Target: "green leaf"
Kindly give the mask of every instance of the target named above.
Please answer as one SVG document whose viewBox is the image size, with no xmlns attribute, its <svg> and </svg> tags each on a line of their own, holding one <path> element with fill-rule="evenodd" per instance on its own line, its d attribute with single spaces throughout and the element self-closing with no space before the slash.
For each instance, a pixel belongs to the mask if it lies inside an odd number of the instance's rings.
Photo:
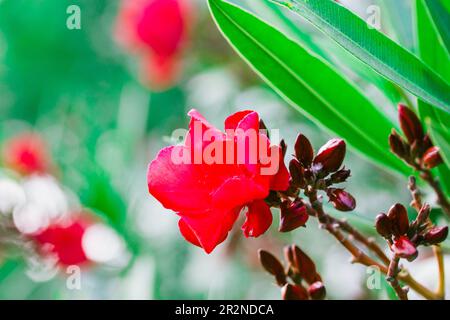
<svg viewBox="0 0 450 320">
<path fill-rule="evenodd" d="M 450 19 L 450 15 L 449 13 L 441 2 L 436 0 L 425 0 L 425 3 L 429 11 L 433 18 L 435 25 L 439 31 L 440 35 L 442 36 L 442 40 L 447 50 L 450 51 L 450 25 L 449 23 Z"/>
<path fill-rule="evenodd" d="M 429 1 L 423 0 L 416 0 L 416 16 L 419 50 L 422 60 L 439 73 L 445 79 L 450 80 L 450 58 L 448 50 L 444 43 L 443 38 L 445 35 L 439 32 L 439 29 L 436 24 L 436 19 L 429 7 Z M 430 122 L 435 129 L 430 128 L 430 130 L 439 131 L 442 138 L 438 140 L 434 139 L 434 143 L 442 149 L 446 146 L 440 145 L 440 141 L 450 141 L 450 133 L 447 131 L 450 124 L 450 115 L 439 109 L 433 108 L 428 104 L 419 100 L 418 104 L 420 117 L 427 127 L 426 118 Z M 450 194 L 450 166 L 439 166 L 437 169 L 441 182 L 447 194 Z"/>
<path fill-rule="evenodd" d="M 440 77 L 414 55 L 375 29 L 368 28 L 367 23 L 345 8 L 333 1 L 327 0 L 273 0 L 274 2 L 286 6 L 309 21 L 362 61 L 384 76 L 428 103 L 450 113 L 450 85 Z"/>
<path fill-rule="evenodd" d="M 376 85 L 394 105 L 398 104 L 402 99 L 397 86 L 376 72 L 371 68 L 344 49 L 333 41 L 327 42 L 327 49 L 322 49 L 320 44 L 316 44 L 308 31 L 300 28 L 288 17 L 279 5 L 277 5 L 270 0 L 265 0 L 261 2 L 285 28 L 300 44 L 329 62 L 333 63 L 334 66 L 339 67 L 333 59 L 337 59 L 340 64 L 350 69 L 369 83 Z M 263 8 L 260 2 L 249 1 L 255 8 L 255 12 L 260 16 L 260 12 Z"/>
<path fill-rule="evenodd" d="M 314 55 L 293 41 L 271 26 L 235 5 L 219 0 L 209 0 L 210 10 L 219 28 L 234 48 L 253 69 L 284 98 L 291 104 L 298 107 L 304 113 L 347 141 L 352 146 L 369 157 L 376 162 L 406 174 L 410 173 L 409 169 L 399 160 L 390 153 L 387 140 L 392 127 L 393 123 L 373 105 L 366 97 L 338 73 L 325 61 Z"/>
</svg>

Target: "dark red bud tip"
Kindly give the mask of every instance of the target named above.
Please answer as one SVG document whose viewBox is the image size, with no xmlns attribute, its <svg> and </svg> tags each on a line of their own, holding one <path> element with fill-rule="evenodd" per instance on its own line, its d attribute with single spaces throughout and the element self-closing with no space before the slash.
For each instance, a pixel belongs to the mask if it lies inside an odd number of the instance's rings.
<svg viewBox="0 0 450 320">
<path fill-rule="evenodd" d="M 392 130 L 392 132 L 389 137 L 389 143 L 391 151 L 401 159 L 407 159 L 410 153 L 409 146 L 407 146 L 403 140 L 395 130 Z"/>
<path fill-rule="evenodd" d="M 301 187 L 305 185 L 304 176 L 304 169 L 300 163 L 297 159 L 292 159 L 289 164 L 289 170 L 292 180 L 294 186 Z"/>
<path fill-rule="evenodd" d="M 392 227 L 391 222 L 387 215 L 385 214 L 379 214 L 376 218 L 376 229 L 378 233 L 379 234 L 385 238 L 390 238 L 392 235 Z"/>
<path fill-rule="evenodd" d="M 277 283 L 277 284 L 281 286 L 285 284 L 286 282 L 285 272 L 282 264 L 281 263 L 275 256 L 268 252 L 264 250 L 260 249 L 258 252 L 259 258 L 260 261 L 265 270 L 269 273 L 275 276 Z"/>
<path fill-rule="evenodd" d="M 352 195 L 342 189 L 330 188 L 329 188 L 327 192 L 329 199 L 329 200 L 337 210 L 346 212 L 347 211 L 351 211 L 355 209 L 356 205 L 356 201 Z"/>
<path fill-rule="evenodd" d="M 418 252 L 416 248 L 413 243 L 409 240 L 409 238 L 405 236 L 401 236 L 394 241 L 394 243 L 391 248 L 394 252 L 397 255 L 402 258 L 404 258 L 408 260 L 408 261 L 412 261 L 417 257 L 418 253 Z"/>
<path fill-rule="evenodd" d="M 282 288 L 281 291 L 282 299 L 285 300 L 307 300 L 308 298 L 308 292 L 302 286 L 289 284 L 285 284 Z"/>
<path fill-rule="evenodd" d="M 424 138 L 424 134 L 422 126 L 420 121 L 414 112 L 409 108 L 404 105 L 400 104 L 398 108 L 398 111 L 400 126 L 405 136 L 411 145 L 414 141 L 419 141 L 421 144 Z"/>
<path fill-rule="evenodd" d="M 311 299 L 316 300 L 323 300 L 326 296 L 326 291 L 325 287 L 322 282 L 318 281 L 309 286 L 308 290 L 309 296 L 310 294 Z"/>
<path fill-rule="evenodd" d="M 285 157 L 287 149 L 287 145 L 284 139 L 283 138 L 280 142 L 280 150 L 281 148 L 283 158 Z"/>
<path fill-rule="evenodd" d="M 425 240 L 427 244 L 432 245 L 438 244 L 442 242 L 447 238 L 448 234 L 448 226 L 443 226 L 445 227 L 435 227 L 429 230 L 424 236 L 424 240 Z"/>
<path fill-rule="evenodd" d="M 286 259 L 289 263 L 292 272 L 304 279 L 307 283 L 311 284 L 317 281 L 321 281 L 320 275 L 317 273 L 315 265 L 311 258 L 296 245 L 292 245 L 285 248 L 284 251 Z"/>
<path fill-rule="evenodd" d="M 279 231 L 282 232 L 289 232 L 305 225 L 309 217 L 306 207 L 301 201 L 296 201 L 290 204 L 286 202 L 282 203 L 281 208 L 280 224 Z"/>
<path fill-rule="evenodd" d="M 429 148 L 425 153 L 422 159 L 423 164 L 426 168 L 431 169 L 443 163 L 443 160 L 440 154 L 440 150 L 439 147 L 434 146 L 434 147 Z"/>
<path fill-rule="evenodd" d="M 387 215 L 391 223 L 392 232 L 395 236 L 399 236 L 403 235 L 407 233 L 409 229 L 409 221 L 406 208 L 402 205 L 398 203 L 391 207 Z"/>
<path fill-rule="evenodd" d="M 319 170 L 326 173 L 336 172 L 341 166 L 345 157 L 346 149 L 346 145 L 344 140 L 340 139 L 332 139 L 319 149 L 318 153 L 314 160 L 314 166 L 319 172 Z"/>
<path fill-rule="evenodd" d="M 424 204 L 419 211 L 416 220 L 417 225 L 419 226 L 425 223 L 429 217 L 431 210 L 431 208 L 429 204 Z"/>
<path fill-rule="evenodd" d="M 314 151 L 312 146 L 310 142 L 303 134 L 299 134 L 296 140 L 294 148 L 295 150 L 295 156 L 304 167 L 308 167 L 311 165 L 314 155 Z"/>
<path fill-rule="evenodd" d="M 331 175 L 331 179 L 332 183 L 336 184 L 338 183 L 342 183 L 344 182 L 350 177 L 351 171 L 346 169 L 341 169 Z"/>
</svg>

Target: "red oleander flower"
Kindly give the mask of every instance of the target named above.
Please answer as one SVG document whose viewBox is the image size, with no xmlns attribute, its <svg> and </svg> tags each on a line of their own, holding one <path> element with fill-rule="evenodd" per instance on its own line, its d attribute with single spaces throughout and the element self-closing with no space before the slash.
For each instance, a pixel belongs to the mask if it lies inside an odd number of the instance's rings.
<svg viewBox="0 0 450 320">
<path fill-rule="evenodd" d="M 55 255 L 58 260 L 58 264 L 63 266 L 76 265 L 82 265 L 87 263 L 88 259 L 82 246 L 83 237 L 90 223 L 83 219 L 76 219 L 67 224 L 57 224 L 51 225 L 37 235 L 34 235 L 34 239 L 40 246 L 43 253 L 49 253 Z"/>
<path fill-rule="evenodd" d="M 37 134 L 29 133 L 24 133 L 13 138 L 6 143 L 3 149 L 3 158 L 5 165 L 23 175 L 40 174 L 49 172 L 51 168 L 51 160 L 46 144 Z"/>
<path fill-rule="evenodd" d="M 143 82 L 156 89 L 163 89 L 172 85 L 178 76 L 179 70 L 179 60 L 187 41 L 192 18 L 192 14 L 189 0 L 123 0 L 117 19 L 116 30 L 116 37 L 123 46 L 132 52 L 136 53 L 140 58 Z"/>
<path fill-rule="evenodd" d="M 180 216 L 179 229 L 186 240 L 202 248 L 209 254 L 215 247 L 226 239 L 240 212 L 246 207 L 246 221 L 242 227 L 245 237 L 257 237 L 265 232 L 272 223 L 272 215 L 269 207 L 264 200 L 269 194 L 270 190 L 286 190 L 289 185 L 289 174 L 283 162 L 283 150 L 278 146 L 271 146 L 267 135 L 259 131 L 260 121 L 258 113 L 251 111 L 236 112 L 225 120 L 225 134 L 212 126 L 195 110 L 191 110 L 188 114 L 191 118 L 189 129 L 183 145 L 172 146 L 162 149 L 148 167 L 148 191 L 166 208 L 174 211 Z"/>
</svg>

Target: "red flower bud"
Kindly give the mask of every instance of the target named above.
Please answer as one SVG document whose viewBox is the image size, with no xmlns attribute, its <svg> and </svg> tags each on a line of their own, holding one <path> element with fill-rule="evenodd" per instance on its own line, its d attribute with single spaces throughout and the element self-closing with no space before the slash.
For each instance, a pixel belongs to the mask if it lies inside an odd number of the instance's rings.
<svg viewBox="0 0 450 320">
<path fill-rule="evenodd" d="M 330 176 L 331 181 L 335 184 L 344 182 L 350 177 L 351 171 L 346 169 L 342 169 L 334 173 Z"/>
<path fill-rule="evenodd" d="M 429 148 L 425 153 L 422 159 L 423 164 L 429 169 L 431 169 L 443 163 L 443 160 L 439 152 L 440 151 L 439 147 L 434 146 L 434 147 Z"/>
<path fill-rule="evenodd" d="M 285 300 L 307 300 L 308 298 L 308 294 L 306 290 L 302 286 L 289 284 L 285 284 L 282 288 L 281 291 L 282 299 Z"/>
<path fill-rule="evenodd" d="M 383 214 L 379 214 L 376 218 L 376 229 L 378 233 L 379 234 L 385 238 L 390 238 L 392 235 L 392 225 L 390 220 L 387 215 L 382 213 Z"/>
<path fill-rule="evenodd" d="M 405 136 L 411 145 L 414 141 L 419 141 L 419 143 L 422 143 L 424 136 L 424 132 L 420 121 L 414 112 L 411 109 L 401 104 L 398 107 L 398 111 L 400 126 Z"/>
<path fill-rule="evenodd" d="M 392 232 L 395 236 L 399 236 L 403 235 L 407 233 L 409 228 L 409 221 L 406 208 L 402 205 L 398 203 L 391 207 L 387 215 L 391 223 Z"/>
<path fill-rule="evenodd" d="M 326 296 L 326 291 L 325 287 L 321 281 L 318 281 L 309 286 L 308 290 L 309 296 L 310 294 L 311 299 L 316 300 L 323 300 Z"/>
<path fill-rule="evenodd" d="M 433 245 L 438 244 L 442 242 L 447 238 L 448 234 L 448 226 L 443 226 L 445 227 L 434 227 L 427 232 L 424 236 L 424 240 L 428 243 L 427 244 Z"/>
<path fill-rule="evenodd" d="M 283 202 L 281 206 L 280 224 L 279 231 L 282 232 L 289 232 L 305 225 L 307 221 L 309 216 L 307 212 L 306 207 L 301 201 L 296 201 L 290 204 L 287 202 Z"/>
<path fill-rule="evenodd" d="M 321 276 L 317 273 L 315 265 L 311 258 L 298 247 L 294 245 L 285 247 L 284 251 L 286 259 L 289 263 L 290 268 L 293 273 L 299 276 L 307 282 L 311 284 L 317 281 L 321 281 Z"/>
<path fill-rule="evenodd" d="M 292 159 L 289 164 L 289 170 L 292 180 L 294 186 L 300 187 L 304 186 L 305 183 L 304 178 L 304 169 L 297 159 Z"/>
<path fill-rule="evenodd" d="M 397 238 L 391 248 L 394 252 L 397 255 L 402 258 L 406 258 L 408 261 L 412 261 L 417 257 L 418 253 L 417 249 L 416 248 L 413 243 L 409 240 L 409 238 L 405 236 L 400 236 L 402 237 Z"/>
<path fill-rule="evenodd" d="M 429 217 L 431 211 L 431 207 L 427 204 L 424 204 L 419 211 L 419 212 L 414 223 L 415 223 L 416 226 L 419 226 L 425 223 Z"/>
<path fill-rule="evenodd" d="M 304 167 L 308 167 L 311 165 L 314 155 L 313 147 L 312 146 L 310 142 L 303 134 L 299 134 L 296 140 L 294 148 L 295 150 L 295 156 Z"/>
<path fill-rule="evenodd" d="M 329 198 L 329 200 L 337 210 L 342 211 L 351 211 L 355 209 L 356 205 L 356 201 L 352 195 L 342 189 L 332 188 L 327 189 L 327 194 Z"/>
<path fill-rule="evenodd" d="M 269 252 L 260 249 L 258 252 L 259 256 L 259 259 L 262 265 L 267 272 L 275 276 L 278 285 L 282 286 L 286 283 L 286 279 L 284 270 L 283 266 L 279 260 Z"/>
<path fill-rule="evenodd" d="M 314 160 L 314 167 L 326 173 L 334 172 L 338 170 L 342 164 L 345 156 L 346 150 L 346 145 L 344 140 L 340 139 L 332 139 L 319 149 L 319 150 L 317 155 Z"/>
<path fill-rule="evenodd" d="M 403 140 L 395 130 L 393 128 L 392 132 L 389 137 L 389 143 L 391 151 L 400 158 L 403 159 L 407 159 L 410 153 L 409 146 L 405 144 Z"/>
</svg>

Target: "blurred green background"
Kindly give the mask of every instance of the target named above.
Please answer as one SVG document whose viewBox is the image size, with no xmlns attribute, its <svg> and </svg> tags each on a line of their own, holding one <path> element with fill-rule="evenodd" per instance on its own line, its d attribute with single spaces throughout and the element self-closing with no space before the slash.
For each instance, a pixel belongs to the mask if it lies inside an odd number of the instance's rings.
<svg viewBox="0 0 450 320">
<path fill-rule="evenodd" d="M 82 290 L 68 290 L 65 284 L 67 276 L 64 271 L 46 276 L 32 276 L 37 272 L 42 275 L 50 271 L 33 269 L 29 262 L 17 255 L 0 258 L 0 299 L 258 299 L 279 298 L 279 290 L 258 264 L 257 249 L 261 247 L 281 255 L 283 245 L 295 242 L 314 258 L 323 277 L 330 298 L 387 298 L 390 294 L 383 283 L 379 290 L 369 290 L 366 285 L 368 275 L 362 266 L 348 264 L 349 256 L 325 233 L 319 232 L 315 222 L 309 222 L 307 228 L 285 235 L 279 234 L 277 217 L 269 233 L 257 239 L 245 239 L 237 226 L 226 242 L 210 255 L 184 241 L 178 231 L 176 216 L 164 208 L 147 193 L 146 167 L 160 148 L 169 145 L 172 131 L 187 126 L 186 111 L 197 108 L 211 122 L 221 128 L 224 118 L 236 110 L 251 109 L 258 111 L 268 127 L 278 129 L 291 148 L 296 135 L 301 132 L 308 136 L 317 148 L 329 139 L 329 135 L 286 104 L 245 65 L 222 38 L 209 15 L 205 1 L 195 1 L 196 18 L 189 47 L 184 57 L 184 71 L 179 83 L 164 92 L 154 92 L 138 83 L 137 60 L 114 42 L 113 31 L 119 0 L 0 0 L 0 144 L 23 131 L 36 130 L 50 146 L 53 159 L 59 169 L 57 177 L 66 192 L 84 207 L 90 209 L 118 233 L 127 247 L 120 264 L 99 264 L 82 272 Z M 404 179 L 373 165 L 350 151 L 345 163 L 353 172 L 347 188 L 358 200 L 356 213 L 349 213 L 356 225 L 371 233 L 373 217 L 396 201 L 409 202 Z M 410 10 L 411 0 L 382 1 L 393 2 L 406 9 L 388 12 L 399 16 L 391 20 L 403 27 L 397 40 L 414 51 Z M 366 94 L 386 106 L 386 112 L 395 117 L 395 106 L 371 84 L 355 79 Z M 67 6 L 75 4 L 81 8 L 81 30 L 67 30 Z M 328 39 L 297 18 L 291 21 L 310 30 L 310 35 L 325 48 L 333 50 L 334 46 Z M 367 5 L 378 1 L 343 1 L 360 14 L 364 14 Z M 425 260 L 415 264 L 424 275 L 428 274 Z M 257 11 L 256 1 L 249 0 L 244 6 Z M 268 16 L 268 20 L 277 25 L 275 17 Z M 387 33 L 391 27 L 387 22 L 383 27 Z"/>
</svg>

